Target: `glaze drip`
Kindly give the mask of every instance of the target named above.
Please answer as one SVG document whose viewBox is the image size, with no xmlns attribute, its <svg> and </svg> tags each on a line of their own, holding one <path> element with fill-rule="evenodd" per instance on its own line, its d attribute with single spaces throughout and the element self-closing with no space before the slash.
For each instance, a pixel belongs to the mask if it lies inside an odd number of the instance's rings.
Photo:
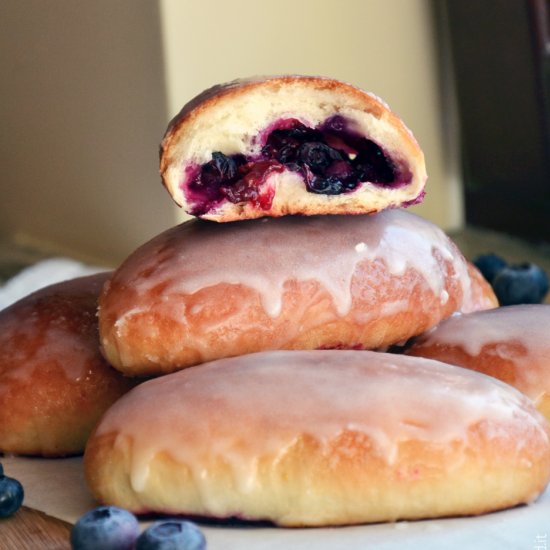
<svg viewBox="0 0 550 550">
<path fill-rule="evenodd" d="M 175 460 L 189 467 L 197 486 L 203 489 L 209 485 L 209 470 L 220 460 L 230 466 L 236 487 L 245 492 L 255 487 L 258 459 L 269 456 L 276 462 L 303 435 L 311 437 L 321 445 L 321 450 L 345 431 L 358 432 L 371 440 L 379 457 L 391 465 L 396 459 L 400 442 L 413 439 L 444 446 L 456 441 L 467 452 L 472 452 L 469 430 L 476 425 L 488 440 L 508 437 L 518 441 L 518 453 L 525 440 L 533 435 L 548 439 L 541 420 L 529 401 L 517 391 L 484 375 L 425 359 L 363 351 L 302 351 L 298 352 L 266 352 L 212 362 L 144 383 L 116 403 L 104 417 L 97 430 L 97 436 L 116 432 L 118 441 L 132 441 L 131 481 L 134 489 L 139 492 L 146 489 L 151 459 L 158 453 L 166 452 Z"/>
<path fill-rule="evenodd" d="M 434 330 L 419 338 L 417 343 L 420 347 L 424 343 L 458 347 L 473 358 L 484 352 L 502 359 L 512 361 L 517 367 L 514 371 L 517 377 L 517 382 L 523 389 L 535 388 L 543 393 L 544 383 L 550 363 L 550 343 L 548 343 L 550 324 L 550 305 L 527 305 L 507 306 L 489 310 L 454 316 L 438 325 Z M 531 394 L 531 398 L 536 399 L 537 395 Z"/>
<path fill-rule="evenodd" d="M 280 314 L 286 284 L 290 281 L 316 281 L 330 294 L 338 314 L 342 316 L 349 312 L 353 300 L 351 286 L 354 275 L 361 262 L 379 260 L 392 275 L 400 276 L 409 268 L 416 270 L 435 295 L 441 297 L 442 303 L 447 301 L 446 273 L 440 262 L 448 260 L 465 298 L 469 295 L 469 279 L 464 259 L 444 233 L 433 224 L 413 214 L 399 210 L 388 210 L 375 215 L 363 216 L 334 216 L 269 218 L 222 224 L 193 220 L 170 230 L 137 251 L 119 272 L 140 296 L 154 290 L 165 302 L 171 294 L 190 294 L 218 284 L 242 285 L 258 292 L 265 312 L 273 318 Z M 121 325 L 124 315 L 131 315 L 136 311 L 131 308 L 118 317 Z M 133 265 L 141 265 L 141 269 L 134 271 Z M 181 318 L 181 310 L 173 316 Z"/>
</svg>

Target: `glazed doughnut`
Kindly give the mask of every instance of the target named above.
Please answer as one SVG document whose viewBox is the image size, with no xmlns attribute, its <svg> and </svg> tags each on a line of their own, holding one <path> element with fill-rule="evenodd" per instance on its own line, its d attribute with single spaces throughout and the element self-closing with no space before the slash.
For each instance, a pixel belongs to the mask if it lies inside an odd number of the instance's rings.
<svg viewBox="0 0 550 550">
<path fill-rule="evenodd" d="M 470 281 L 466 262 L 456 247 L 441 230 L 431 223 L 403 210 L 389 210 L 370 216 L 332 216 L 267 218 L 220 224 L 195 219 L 168 230 L 139 248 L 121 265 L 105 288 L 100 300 L 99 319 L 102 348 L 110 364 L 128 375 L 158 375 L 211 360 L 264 350 L 333 348 L 374 349 L 401 342 L 428 329 L 466 304 L 471 308 Z"/>
<path fill-rule="evenodd" d="M 48 286 L 22 299 L 0 312 L 0 452 L 25 455 L 62 456 L 82 453 L 88 436 L 101 414 L 119 397 L 135 384 L 110 367 L 100 354 L 96 311 L 99 292 L 110 274 L 102 273 Z"/>
<path fill-rule="evenodd" d="M 126 395 L 107 412 L 89 440 L 84 457 L 86 477 L 92 493 L 100 502 L 120 506 L 138 513 L 156 512 L 221 518 L 236 517 L 249 520 L 268 520 L 284 526 L 323 526 L 482 513 L 533 501 L 544 489 L 550 477 L 550 426 L 527 398 L 509 386 L 487 376 L 430 360 L 375 351 L 316 351 L 266 352 L 221 360 L 148 381 Z"/>
<path fill-rule="evenodd" d="M 342 82 L 328 78 L 305 76 L 279 76 L 238 80 L 210 88 L 189 102 L 170 123 L 161 144 L 160 167 L 163 183 L 175 201 L 191 215 L 221 222 L 267 216 L 371 213 L 390 207 L 402 207 L 422 201 L 427 176 L 423 154 L 412 134 L 386 104 L 374 95 Z"/>
<path fill-rule="evenodd" d="M 470 293 L 469 300 L 465 301 L 461 310 L 462 313 L 469 313 L 475 311 L 491 309 L 498 307 L 499 303 L 491 285 L 483 276 L 476 266 L 468 261 L 468 271 L 470 279 Z"/>
<path fill-rule="evenodd" d="M 440 325 L 415 339 L 413 344 L 406 353 L 440 360 L 445 362 L 481 372 L 499 379 L 515 387 L 534 401 L 538 409 L 550 420 L 550 305 L 526 305 L 508 306 L 486 311 L 454 316 L 444 321 Z"/>
</svg>

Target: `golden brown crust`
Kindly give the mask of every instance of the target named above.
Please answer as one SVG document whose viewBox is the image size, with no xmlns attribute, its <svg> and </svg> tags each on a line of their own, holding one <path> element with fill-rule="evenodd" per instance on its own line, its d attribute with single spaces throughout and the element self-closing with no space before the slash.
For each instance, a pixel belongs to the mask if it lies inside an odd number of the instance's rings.
<svg viewBox="0 0 550 550">
<path fill-rule="evenodd" d="M 323 393 L 307 421 L 288 433 L 295 406 L 304 397 L 303 376 L 294 381 L 290 368 L 285 382 L 276 389 L 291 395 L 277 411 L 259 404 L 249 405 L 249 415 L 233 417 L 233 402 L 243 395 L 233 395 L 239 378 L 233 378 L 222 395 L 218 387 L 213 391 L 217 404 L 242 429 L 211 433 L 216 412 L 205 406 L 197 435 L 189 436 L 178 421 L 156 418 L 154 423 L 163 436 L 151 446 L 147 404 L 161 401 L 171 408 L 171 398 L 146 384 L 140 393 L 125 397 L 123 409 L 111 409 L 88 443 L 85 455 L 85 471 L 88 484 L 97 501 L 124 507 L 138 513 L 188 514 L 211 517 L 268 520 L 283 526 L 321 526 L 480 514 L 532 501 L 542 492 L 550 477 L 549 426 L 539 414 L 510 388 L 501 388 L 480 377 L 483 390 L 471 401 L 451 384 L 476 382 L 476 374 L 444 365 L 419 363 L 420 368 L 430 367 L 417 389 L 420 410 L 406 412 L 399 399 L 409 402 L 410 397 L 400 387 L 390 390 L 396 399 L 386 399 L 368 418 L 358 403 L 349 425 L 331 427 L 332 436 L 318 437 L 332 422 Z M 178 418 L 185 418 L 190 405 L 186 385 L 208 395 L 208 389 L 201 377 L 206 368 L 224 368 L 230 373 L 237 364 L 225 360 L 165 377 L 164 383 L 178 386 L 186 397 L 179 400 Z M 343 391 L 354 404 L 357 394 L 349 391 L 347 376 L 351 376 L 358 392 L 369 392 L 369 378 L 356 380 L 342 359 L 348 352 L 335 352 L 333 368 L 342 372 L 334 392 Z M 439 418 L 429 413 L 438 401 L 439 385 L 445 385 L 436 368 L 443 369 L 449 405 L 458 407 L 450 425 L 439 421 L 451 412 L 440 408 Z M 400 426 L 415 423 L 408 436 L 386 429 L 389 416 Z M 252 377 L 263 370 L 265 353 L 247 357 L 258 362 L 246 376 Z M 366 362 L 387 356 L 381 353 L 356 352 Z M 266 422 L 264 431 L 252 432 L 247 425 L 251 415 L 259 426 Z M 397 369 L 410 358 L 393 356 Z M 312 376 L 315 396 L 320 382 Z M 274 446 L 273 438 L 281 437 L 281 447 Z M 380 442 L 392 448 L 381 452 Z M 199 422 L 193 411 L 190 422 Z M 415 414 L 424 419 L 417 426 Z M 376 391 L 386 392 L 382 384 Z M 246 438 L 253 433 L 253 443 Z"/>
<path fill-rule="evenodd" d="M 473 357 L 460 348 L 437 343 L 437 329 L 433 329 L 433 332 L 427 340 L 423 338 L 418 342 L 414 343 L 404 352 L 408 355 L 433 359 L 479 372 L 498 379 L 512 386 L 517 386 L 518 378 L 518 371 L 513 359 L 500 356 L 494 352 L 500 343 L 496 342 L 485 347 L 482 354 Z M 511 357 L 519 353 L 524 353 L 522 346 L 516 343 L 509 343 L 508 348 Z"/>
<path fill-rule="evenodd" d="M 468 262 L 468 271 L 471 283 L 471 304 L 462 308 L 462 313 L 467 313 L 480 310 L 492 309 L 498 307 L 499 303 L 491 285 L 488 282 L 474 264 Z"/>
<path fill-rule="evenodd" d="M 461 308 L 470 292 L 465 261 L 451 242 L 441 233 L 442 250 L 438 250 L 432 225 L 403 211 L 393 211 L 382 215 L 389 220 L 413 220 L 413 227 L 390 238 L 366 244 L 360 240 L 374 235 L 380 225 L 391 228 L 393 222 L 370 217 L 304 218 L 241 222 L 228 227 L 199 221 L 192 221 L 170 230 L 141 247 L 123 263 L 105 288 L 100 300 L 99 319 L 102 348 L 111 365 L 129 375 L 161 374 L 215 359 L 271 349 L 376 349 L 401 342 L 428 329 Z M 340 311 L 332 283 L 349 280 L 350 308 Z M 208 261 L 215 261 L 203 274 L 204 282 L 189 291 L 183 289 L 189 278 Z M 424 267 L 419 251 L 406 243 L 428 228 Z M 268 292 L 280 292 L 281 309 L 274 314 L 265 305 Z M 307 265 L 308 261 L 299 259 L 314 246 L 317 267 Z M 329 244 L 327 239 L 338 238 L 348 232 L 351 245 Z M 281 268 L 280 279 L 272 280 L 275 264 L 289 262 L 288 268 Z M 301 234 L 308 235 L 314 227 L 320 229 L 318 236 L 304 242 Z M 229 231 L 236 233 L 229 249 L 224 248 Z M 284 233 L 268 233 L 269 227 L 284 228 Z M 233 262 L 244 264 L 241 271 L 235 271 Z M 342 266 L 332 277 L 326 273 Z M 405 270 L 407 253 L 412 260 Z M 274 250 L 275 241 L 282 243 L 278 250 Z M 356 264 L 361 253 L 366 258 Z M 441 282 L 434 286 L 433 278 Z"/>
<path fill-rule="evenodd" d="M 450 475 L 444 463 L 457 449 L 434 446 L 418 441 L 400 443 L 397 452 L 399 459 L 390 466 L 373 452 L 371 442 L 363 434 L 353 431 L 345 432 L 331 443 L 329 450 L 321 449 L 319 443 L 306 435 L 298 439 L 285 453 L 284 459 L 264 456 L 258 463 L 258 471 L 266 480 L 263 490 L 278 494 L 284 486 L 284 503 L 296 503 L 306 500 L 311 509 L 298 520 L 285 516 L 285 507 L 259 498 L 258 515 L 234 514 L 241 519 L 266 520 L 288 527 L 343 525 L 483 514 L 529 502 L 543 491 L 548 479 L 548 465 L 536 443 L 525 454 L 525 459 L 533 451 L 540 461 L 532 468 L 519 468 L 507 442 L 490 443 L 473 428 L 469 437 L 478 444 L 477 453 Z M 96 499 L 101 503 L 122 506 L 139 514 L 158 513 L 210 516 L 207 509 L 193 507 L 195 499 L 199 499 L 189 466 L 175 460 L 167 453 L 157 453 L 148 466 L 154 473 L 155 497 L 132 491 L 127 473 L 131 470 L 132 442 L 115 445 L 116 434 L 91 439 L 85 455 L 87 483 Z M 232 471 L 222 462 L 210 479 L 221 487 L 232 487 Z M 327 495 L 332 495 L 333 506 L 324 511 Z M 314 491 L 307 482 L 316 479 Z"/>
<path fill-rule="evenodd" d="M 121 278 L 114 278 L 102 298 L 100 323 L 103 350 L 113 366 L 129 376 L 142 376 L 163 374 L 211 360 L 271 349 L 377 349 L 401 342 L 430 328 L 459 309 L 462 296 L 459 286 L 454 280 L 451 266 L 443 262 L 441 268 L 447 272 L 448 291 L 452 297 L 444 304 L 426 286 L 419 274 L 410 269 L 400 277 L 389 274 L 381 262 L 367 262 L 360 266 L 352 284 L 356 298 L 349 313 L 340 317 L 335 310 L 330 294 L 318 284 L 287 280 L 281 313 L 274 319 L 263 310 L 259 293 L 251 289 L 224 283 L 192 294 L 173 294 L 168 302 L 151 294 L 139 297 Z M 406 300 L 407 306 L 396 312 L 385 313 L 383 300 L 373 306 L 367 296 L 370 290 L 392 301 Z M 191 311 L 198 305 L 201 312 L 179 320 L 173 318 L 171 311 L 175 305 L 183 311 Z M 117 322 L 131 306 L 140 307 L 145 303 L 149 305 L 143 311 L 125 319 L 123 329 Z M 239 319 L 247 328 L 239 331 Z M 222 326 L 221 330 L 211 330 L 212 325 Z M 319 322 L 328 318 L 329 322 Z"/>
<path fill-rule="evenodd" d="M 489 375 L 513 386 L 535 401 L 538 409 L 550 420 L 550 346 L 547 336 L 550 330 L 550 306 L 545 305 L 502 307 L 485 312 L 472 313 L 445 320 L 441 325 L 418 337 L 406 352 L 409 355 L 434 359 Z"/>
<path fill-rule="evenodd" d="M 100 354 L 96 312 L 98 295 L 109 274 L 99 274 L 53 285 L 38 291 L 0 312 L 0 452 L 29 455 L 60 456 L 82 453 L 90 432 L 102 413 L 119 397 L 135 384 L 110 367 Z"/>
<path fill-rule="evenodd" d="M 160 147 L 160 171 L 163 184 L 177 204 L 184 207 L 189 213 L 193 213 L 192 205 L 188 201 L 185 191 L 186 169 L 210 160 L 211 152 L 218 150 L 226 154 L 247 153 L 250 138 L 261 132 L 276 120 L 283 118 L 308 119 L 308 107 L 319 101 L 327 112 L 325 119 L 347 109 L 380 122 L 381 127 L 376 138 L 380 145 L 390 150 L 392 156 L 411 180 L 407 185 L 397 188 L 384 189 L 379 186 L 365 188 L 361 186 L 356 192 L 339 195 L 315 195 L 307 192 L 301 176 L 293 172 L 273 173 L 269 178 L 270 193 L 274 194 L 273 205 L 259 207 L 248 202 L 234 204 L 227 202 L 199 215 L 205 219 L 223 222 L 267 216 L 279 216 L 296 213 L 305 215 L 376 212 L 388 207 L 405 206 L 422 200 L 426 176 L 423 153 L 410 131 L 382 100 L 347 83 L 323 77 L 289 75 L 236 80 L 226 84 L 214 86 L 191 100 L 170 122 Z M 224 117 L 229 112 L 235 121 L 227 132 L 235 126 L 242 128 L 242 136 L 235 135 L 228 141 L 230 150 L 224 150 L 224 142 L 212 138 L 219 131 L 218 117 Z M 264 96 L 277 97 L 282 90 L 297 90 L 307 101 L 293 105 L 294 96 L 274 107 Z M 260 106 L 239 120 L 239 107 L 233 104 L 249 97 L 253 98 L 249 101 Z M 321 97 L 314 94 L 330 94 Z"/>
</svg>

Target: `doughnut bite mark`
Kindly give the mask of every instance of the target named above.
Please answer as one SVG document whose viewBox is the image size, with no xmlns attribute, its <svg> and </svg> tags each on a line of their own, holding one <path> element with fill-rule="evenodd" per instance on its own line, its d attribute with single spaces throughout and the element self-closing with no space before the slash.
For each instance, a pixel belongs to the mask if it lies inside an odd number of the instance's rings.
<svg viewBox="0 0 550 550">
<path fill-rule="evenodd" d="M 538 408 L 550 421 L 550 305 L 529 305 L 508 306 L 486 311 L 454 316 L 442 322 L 435 328 L 416 338 L 406 354 L 427 357 L 481 372 L 499 379 L 515 387 L 534 401 Z"/>
<path fill-rule="evenodd" d="M 441 230 L 431 223 L 403 210 L 388 210 L 371 216 L 332 216 L 268 218 L 221 224 L 194 219 L 165 232 L 137 250 L 121 265 L 105 288 L 100 301 L 99 317 L 101 340 L 105 355 L 113 366 L 130 375 L 161 374 L 215 359 L 259 351 L 281 349 L 374 349 L 401 342 L 428 329 L 466 304 L 471 308 L 470 281 L 466 262 L 455 246 Z"/>
<path fill-rule="evenodd" d="M 24 298 L 0 312 L 0 452 L 26 455 L 61 456 L 82 453 L 89 433 L 103 412 L 119 397 L 135 385 L 107 364 L 100 353 L 96 312 L 99 293 L 109 274 L 103 273 L 56 284 L 42 289 Z"/>
<path fill-rule="evenodd" d="M 120 506 L 138 513 L 154 512 L 269 521 L 286 526 L 325 526 L 484 513 L 536 500 L 550 478 L 550 426 L 526 397 L 505 384 L 484 375 L 430 360 L 374 351 L 321 351 L 266 352 L 217 361 L 146 382 L 118 401 L 105 415 L 88 442 L 84 460 L 87 482 L 99 502 Z"/>
<path fill-rule="evenodd" d="M 422 201 L 427 177 L 423 154 L 412 134 L 398 117 L 378 98 L 351 85 L 327 78 L 306 76 L 277 76 L 235 81 L 209 89 L 190 101 L 170 123 L 161 145 L 160 169 L 164 185 L 176 202 L 192 215 L 220 222 L 290 214 L 355 214 L 376 212 L 389 207 L 402 207 Z"/>
</svg>

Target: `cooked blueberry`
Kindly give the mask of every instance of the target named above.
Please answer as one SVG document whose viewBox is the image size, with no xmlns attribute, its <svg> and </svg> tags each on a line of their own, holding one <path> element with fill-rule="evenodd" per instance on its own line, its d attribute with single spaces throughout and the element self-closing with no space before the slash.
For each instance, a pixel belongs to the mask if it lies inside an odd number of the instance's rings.
<svg viewBox="0 0 550 550">
<path fill-rule="evenodd" d="M 358 153 L 353 162 L 359 181 L 367 181 L 377 183 L 390 183 L 394 181 L 395 177 L 394 169 L 391 164 L 385 156 L 381 148 L 372 141 L 365 139 L 361 139 Z"/>
<path fill-rule="evenodd" d="M 353 169 L 350 164 L 350 163 L 344 160 L 336 160 L 330 164 L 330 165 L 325 171 L 326 176 L 332 176 L 343 181 L 353 177 Z"/>
<path fill-rule="evenodd" d="M 214 190 L 218 188 L 222 183 L 222 179 L 220 174 L 218 170 L 212 162 L 209 162 L 204 165 L 201 170 L 200 175 L 198 179 L 195 183 L 194 187 L 203 190 L 208 196 L 210 189 Z"/>
<path fill-rule="evenodd" d="M 294 172 L 299 172 L 303 169 L 302 168 L 299 164 L 293 162 L 291 163 L 287 163 L 286 166 L 287 169 Z"/>
<path fill-rule="evenodd" d="M 381 168 L 367 162 L 362 162 L 356 165 L 356 171 L 355 173 L 358 180 L 362 182 L 383 183 L 391 183 L 394 179 L 392 170 L 388 168 Z"/>
<path fill-rule="evenodd" d="M 507 262 L 499 256 L 493 253 L 487 253 L 489 254 L 484 254 L 477 257 L 473 260 L 474 265 L 477 267 L 487 281 L 491 283 L 500 270 L 507 266 Z"/>
<path fill-rule="evenodd" d="M 319 131 L 308 127 L 301 123 L 297 122 L 294 127 L 287 130 L 283 130 L 288 137 L 296 139 L 302 142 L 309 141 L 317 141 L 321 139 L 322 135 Z"/>
<path fill-rule="evenodd" d="M 0 518 L 7 518 L 16 512 L 20 507 L 24 498 L 24 491 L 20 482 L 12 478 L 3 475 L 0 478 Z"/>
<path fill-rule="evenodd" d="M 327 177 L 316 177 L 311 180 L 308 184 L 308 191 L 319 194 L 334 195 L 341 194 L 345 189 L 343 183 L 337 178 L 331 176 Z"/>
<path fill-rule="evenodd" d="M 291 128 L 278 129 L 271 132 L 267 139 L 262 151 L 264 157 L 270 159 L 275 159 L 283 163 L 295 161 L 298 149 L 304 143 L 310 141 L 318 141 L 322 139 L 322 135 L 319 131 L 307 127 L 296 120 Z"/>
<path fill-rule="evenodd" d="M 100 506 L 84 514 L 72 528 L 70 536 L 71 548 L 75 550 L 133 550 L 139 533 L 139 525 L 135 516 L 126 510 L 111 506 Z"/>
<path fill-rule="evenodd" d="M 541 303 L 549 290 L 549 280 L 547 274 L 537 265 L 530 263 L 523 263 L 525 264 L 506 266 L 499 271 L 493 280 L 492 285 L 496 295 L 501 305 L 530 304 Z"/>
<path fill-rule="evenodd" d="M 338 115 L 334 115 L 325 121 L 323 125 L 323 129 L 327 131 L 338 132 L 345 130 L 347 125 L 345 120 L 342 116 Z"/>
<path fill-rule="evenodd" d="M 251 201 L 257 199 L 258 195 L 258 189 L 252 180 L 252 178 L 243 178 L 230 186 L 222 187 L 221 190 L 226 198 L 231 202 L 237 204 L 237 203 Z"/>
<path fill-rule="evenodd" d="M 281 150 L 286 149 L 291 149 L 296 150 L 301 144 L 299 137 L 290 135 L 290 130 L 274 130 L 269 136 L 265 145 L 262 150 L 263 154 L 269 158 L 277 158 Z"/>
<path fill-rule="evenodd" d="M 4 473 L 3 466 L 0 462 L 0 477 L 4 476 Z"/>
<path fill-rule="evenodd" d="M 211 161 L 218 171 L 220 175 L 223 180 L 228 180 L 233 178 L 236 174 L 236 163 L 229 157 L 220 152 L 213 152 L 212 155 L 212 161 Z"/>
<path fill-rule="evenodd" d="M 308 191 L 324 194 L 339 194 L 356 188 L 360 182 L 367 181 L 384 184 L 396 183 L 396 170 L 392 162 L 377 144 L 363 137 L 352 129 L 344 117 L 337 115 L 328 119 L 316 128 L 310 128 L 296 119 L 279 120 L 278 127 L 270 132 L 265 141 L 260 158 L 241 155 L 228 156 L 218 151 L 212 154 L 212 160 L 202 165 L 187 187 L 187 197 L 192 206 L 191 213 L 200 217 L 225 200 L 236 203 L 249 202 L 269 209 L 272 198 L 259 189 L 273 167 L 300 173 L 304 177 Z"/>
<path fill-rule="evenodd" d="M 283 163 L 293 163 L 296 159 L 298 147 L 294 146 L 290 146 L 288 145 L 281 148 L 275 156 L 277 160 Z"/>
<path fill-rule="evenodd" d="M 341 160 L 341 154 L 336 150 L 323 143 L 317 142 L 308 142 L 301 145 L 298 151 L 298 160 L 307 165 L 315 172 L 319 173 L 326 169 L 333 161 Z"/>
<path fill-rule="evenodd" d="M 157 522 L 144 531 L 137 540 L 135 550 L 204 550 L 206 547 L 206 541 L 204 536 L 198 527 L 194 524 L 190 522 L 181 520 L 168 520 Z"/>
<path fill-rule="evenodd" d="M 229 157 L 220 152 L 212 152 L 212 160 L 205 164 L 202 168 L 200 178 L 201 183 L 207 186 L 218 186 L 222 183 L 230 180 L 236 176 L 237 168 L 235 161 Z"/>
</svg>

